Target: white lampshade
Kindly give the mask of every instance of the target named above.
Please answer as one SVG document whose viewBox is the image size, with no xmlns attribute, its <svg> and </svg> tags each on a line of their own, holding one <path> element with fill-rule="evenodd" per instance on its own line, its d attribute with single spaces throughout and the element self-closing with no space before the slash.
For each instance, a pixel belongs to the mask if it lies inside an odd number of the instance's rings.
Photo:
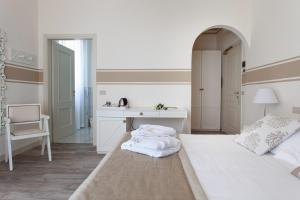
<svg viewBox="0 0 300 200">
<path fill-rule="evenodd" d="M 254 99 L 254 103 L 261 104 L 272 104 L 279 103 L 278 99 L 274 92 L 271 88 L 262 88 L 257 90 L 256 95 Z"/>
</svg>

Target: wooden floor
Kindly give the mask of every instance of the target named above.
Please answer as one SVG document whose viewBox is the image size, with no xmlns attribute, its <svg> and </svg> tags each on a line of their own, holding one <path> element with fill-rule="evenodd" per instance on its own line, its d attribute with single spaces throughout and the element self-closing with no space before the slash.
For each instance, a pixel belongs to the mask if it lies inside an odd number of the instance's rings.
<svg viewBox="0 0 300 200">
<path fill-rule="evenodd" d="M 14 157 L 14 171 L 10 172 L 6 163 L 2 162 L 0 164 L 0 200 L 13 200 L 18 199 L 22 200 L 47 199 L 53 199 L 57 200 L 62 199 L 67 199 L 76 189 L 96 166 L 104 156 L 96 154 L 96 149 L 90 144 L 52 144 L 52 150 L 53 162 L 48 162 L 47 153 L 46 151 L 44 156 L 40 156 L 40 148 L 36 148 Z"/>
</svg>

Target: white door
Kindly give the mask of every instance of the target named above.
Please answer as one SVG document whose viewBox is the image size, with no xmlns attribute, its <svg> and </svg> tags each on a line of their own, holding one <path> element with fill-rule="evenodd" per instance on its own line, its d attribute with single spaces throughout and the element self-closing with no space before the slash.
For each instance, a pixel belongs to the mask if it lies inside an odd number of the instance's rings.
<svg viewBox="0 0 300 200">
<path fill-rule="evenodd" d="M 240 96 L 241 92 L 241 44 L 235 46 L 227 52 L 227 54 L 223 56 L 223 78 L 222 101 L 222 130 L 226 133 L 240 133 L 240 124 L 241 100 Z"/>
<path fill-rule="evenodd" d="M 193 51 L 192 64 L 192 121 L 191 119 L 192 130 L 208 130 L 215 131 L 220 130 L 221 106 L 221 51 Z"/>
<path fill-rule="evenodd" d="M 191 125 L 192 130 L 200 130 L 201 128 L 201 107 L 202 91 L 199 89 L 202 88 L 201 77 L 202 77 L 201 62 L 201 58 L 202 52 L 200 51 L 193 51 L 192 60 L 192 98 Z"/>
<path fill-rule="evenodd" d="M 59 138 L 73 134 L 74 134 L 75 130 L 75 99 L 74 95 L 75 91 L 74 76 L 74 51 L 71 50 L 61 45 L 54 41 L 52 41 L 52 93 L 53 131 L 53 138 L 54 142 L 58 142 Z"/>
<path fill-rule="evenodd" d="M 221 51 L 202 51 L 202 102 L 201 125 L 201 129 L 207 130 L 216 131 L 220 130 L 221 106 Z"/>
</svg>

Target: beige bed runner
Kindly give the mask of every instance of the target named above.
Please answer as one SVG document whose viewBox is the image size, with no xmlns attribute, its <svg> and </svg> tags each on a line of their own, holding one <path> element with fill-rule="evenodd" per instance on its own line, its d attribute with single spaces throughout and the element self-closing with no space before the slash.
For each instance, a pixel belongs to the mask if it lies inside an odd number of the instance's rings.
<svg viewBox="0 0 300 200">
<path fill-rule="evenodd" d="M 185 174 L 178 153 L 164 158 L 154 158 L 120 149 L 119 144 L 114 151 L 106 156 L 90 175 L 81 185 L 70 198 L 73 200 L 131 200 L 195 200 L 194 196 Z M 124 140 L 125 140 L 129 137 L 127 134 Z"/>
</svg>

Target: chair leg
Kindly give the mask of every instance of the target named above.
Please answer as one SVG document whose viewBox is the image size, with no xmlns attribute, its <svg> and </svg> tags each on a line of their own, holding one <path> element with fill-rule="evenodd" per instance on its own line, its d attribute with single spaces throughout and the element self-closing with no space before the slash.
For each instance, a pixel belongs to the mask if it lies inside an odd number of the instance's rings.
<svg viewBox="0 0 300 200">
<path fill-rule="evenodd" d="M 42 138 L 42 142 L 41 155 L 44 155 L 45 143 L 46 138 L 44 135 Z"/>
<path fill-rule="evenodd" d="M 51 148 L 50 143 L 50 138 L 48 134 L 47 137 L 47 144 L 48 158 L 51 163 L 52 160 Z"/>
<path fill-rule="evenodd" d="M 7 149 L 8 153 L 9 165 L 9 170 L 12 171 L 13 169 L 12 154 L 12 146 L 11 141 L 8 137 L 7 142 Z"/>
</svg>

